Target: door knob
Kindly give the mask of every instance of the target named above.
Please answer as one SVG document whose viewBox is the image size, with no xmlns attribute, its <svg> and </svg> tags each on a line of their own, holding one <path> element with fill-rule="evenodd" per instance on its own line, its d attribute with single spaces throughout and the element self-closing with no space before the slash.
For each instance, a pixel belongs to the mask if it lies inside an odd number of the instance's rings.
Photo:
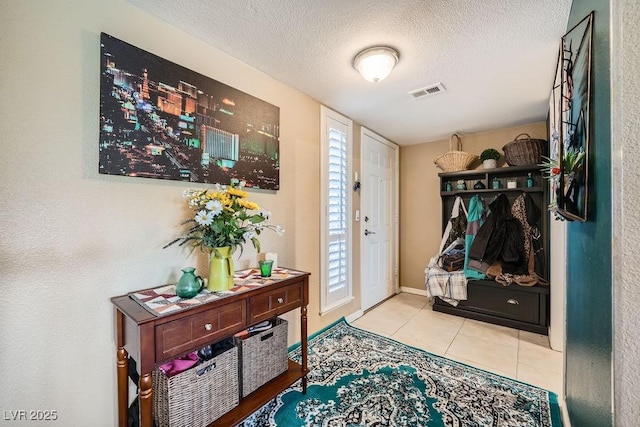
<svg viewBox="0 0 640 427">
<path fill-rule="evenodd" d="M 376 234 L 376 232 L 370 231 L 366 229 L 365 229 L 364 233 L 366 237 L 367 236 L 371 234 Z"/>
</svg>

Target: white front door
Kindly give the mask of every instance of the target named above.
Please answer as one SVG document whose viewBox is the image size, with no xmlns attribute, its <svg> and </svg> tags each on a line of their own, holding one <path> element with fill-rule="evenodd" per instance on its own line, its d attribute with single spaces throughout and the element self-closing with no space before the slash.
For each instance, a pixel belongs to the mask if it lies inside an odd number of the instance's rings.
<svg viewBox="0 0 640 427">
<path fill-rule="evenodd" d="M 361 228 L 362 256 L 361 274 L 362 278 L 362 311 L 372 307 L 395 293 L 397 286 L 397 261 L 398 189 L 398 177 L 397 172 L 398 146 L 363 127 L 361 140 L 362 148 Z"/>
</svg>

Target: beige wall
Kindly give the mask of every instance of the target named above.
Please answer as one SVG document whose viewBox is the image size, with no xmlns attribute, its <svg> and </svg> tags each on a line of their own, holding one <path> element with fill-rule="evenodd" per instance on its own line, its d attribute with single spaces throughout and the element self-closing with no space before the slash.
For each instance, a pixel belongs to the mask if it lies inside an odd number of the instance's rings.
<svg viewBox="0 0 640 427">
<path fill-rule="evenodd" d="M 400 152 L 400 283 L 402 287 L 425 290 L 425 277 L 424 270 L 430 258 L 436 254 L 442 235 L 442 215 L 438 172 L 443 172 L 433 163 L 436 158 L 449 150 L 449 139 L 414 145 L 401 147 Z M 526 132 L 533 138 L 547 139 L 545 121 L 521 126 L 474 134 L 461 134 L 463 151 L 479 155 L 486 148 L 496 148 L 502 153 L 502 147 L 521 133 Z M 473 167 L 483 167 L 479 163 Z"/>
<path fill-rule="evenodd" d="M 114 313 L 109 297 L 176 281 L 181 268 L 191 265 L 206 273 L 206 258 L 195 254 L 188 258 L 181 248 L 160 249 L 178 234 L 186 213 L 181 195 L 188 183 L 98 175 L 98 139 L 100 54 L 99 36 L 102 31 L 280 107 L 281 140 L 281 190 L 276 193 L 251 192 L 252 199 L 273 213 L 274 222 L 287 229 L 283 239 L 268 233 L 261 238 L 263 250 L 279 253 L 279 264 L 312 272 L 309 317 L 310 333 L 359 308 L 359 300 L 321 318 L 318 314 L 319 252 L 319 104 L 312 99 L 156 19 L 121 0 L 64 0 L 36 1 L 0 1 L 0 139 L 3 151 L 0 157 L 0 186 L 3 206 L 0 216 L 0 334 L 4 340 L 0 350 L 0 400 L 3 410 L 35 409 L 58 410 L 60 426 L 116 425 Z M 256 252 L 248 247 L 241 260 L 254 264 Z"/>
</svg>

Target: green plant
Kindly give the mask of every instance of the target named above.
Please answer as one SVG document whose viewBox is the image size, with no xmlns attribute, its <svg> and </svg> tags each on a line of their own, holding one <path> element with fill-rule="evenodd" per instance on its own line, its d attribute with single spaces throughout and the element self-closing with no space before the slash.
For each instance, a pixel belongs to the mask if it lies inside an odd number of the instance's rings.
<svg viewBox="0 0 640 427">
<path fill-rule="evenodd" d="M 256 249 L 260 253 L 260 243 L 257 237 L 264 229 L 269 229 L 281 235 L 285 231 L 279 226 L 266 224 L 270 216 L 270 212 L 261 209 L 256 203 L 249 201 L 247 192 L 233 186 L 223 187 L 218 185 L 214 191 L 188 189 L 182 195 L 188 199 L 188 206 L 196 213 L 193 217 L 187 220 L 183 224 L 190 224 L 184 236 L 176 239 L 164 246 L 164 249 L 180 241 L 179 246 L 189 243 L 193 251 L 198 246 L 202 250 L 209 252 L 214 248 L 230 246 L 233 251 L 250 240 Z"/>
<path fill-rule="evenodd" d="M 483 151 L 480 155 L 480 160 L 483 161 L 491 159 L 496 160 L 496 161 L 500 159 L 501 155 L 500 154 L 497 150 L 492 148 L 488 148 Z"/>
<path fill-rule="evenodd" d="M 548 210 L 555 213 L 556 219 L 564 220 L 566 218 L 557 212 L 557 199 L 555 195 L 560 185 L 561 169 L 559 160 L 548 157 L 542 156 L 544 162 L 538 165 L 542 167 L 543 177 L 550 181 L 552 195 L 548 206 Z M 586 154 L 582 149 L 577 149 L 570 147 L 564 152 L 562 163 L 565 182 L 581 170 L 584 166 L 584 162 Z"/>
<path fill-rule="evenodd" d="M 570 147 L 564 152 L 563 161 L 564 174 L 569 175 L 577 173 L 582 168 L 586 153 L 581 149 L 577 149 Z M 559 162 L 557 159 L 553 159 L 543 156 L 541 157 L 545 160 L 541 165 L 546 178 L 550 180 L 558 180 L 560 172 Z"/>
</svg>

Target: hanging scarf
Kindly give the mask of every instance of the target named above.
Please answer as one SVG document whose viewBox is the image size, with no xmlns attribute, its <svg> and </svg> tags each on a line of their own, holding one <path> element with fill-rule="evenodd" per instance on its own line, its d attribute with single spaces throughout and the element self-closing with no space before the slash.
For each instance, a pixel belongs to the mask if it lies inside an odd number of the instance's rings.
<svg viewBox="0 0 640 427">
<path fill-rule="evenodd" d="M 487 208 L 482 197 L 476 195 L 470 200 L 467 218 L 467 225 L 465 239 L 465 251 L 464 272 L 466 279 L 474 279 L 478 280 L 485 279 L 486 275 L 468 267 L 469 261 L 469 252 L 474 239 L 479 229 L 485 221 L 487 213 Z"/>
</svg>

